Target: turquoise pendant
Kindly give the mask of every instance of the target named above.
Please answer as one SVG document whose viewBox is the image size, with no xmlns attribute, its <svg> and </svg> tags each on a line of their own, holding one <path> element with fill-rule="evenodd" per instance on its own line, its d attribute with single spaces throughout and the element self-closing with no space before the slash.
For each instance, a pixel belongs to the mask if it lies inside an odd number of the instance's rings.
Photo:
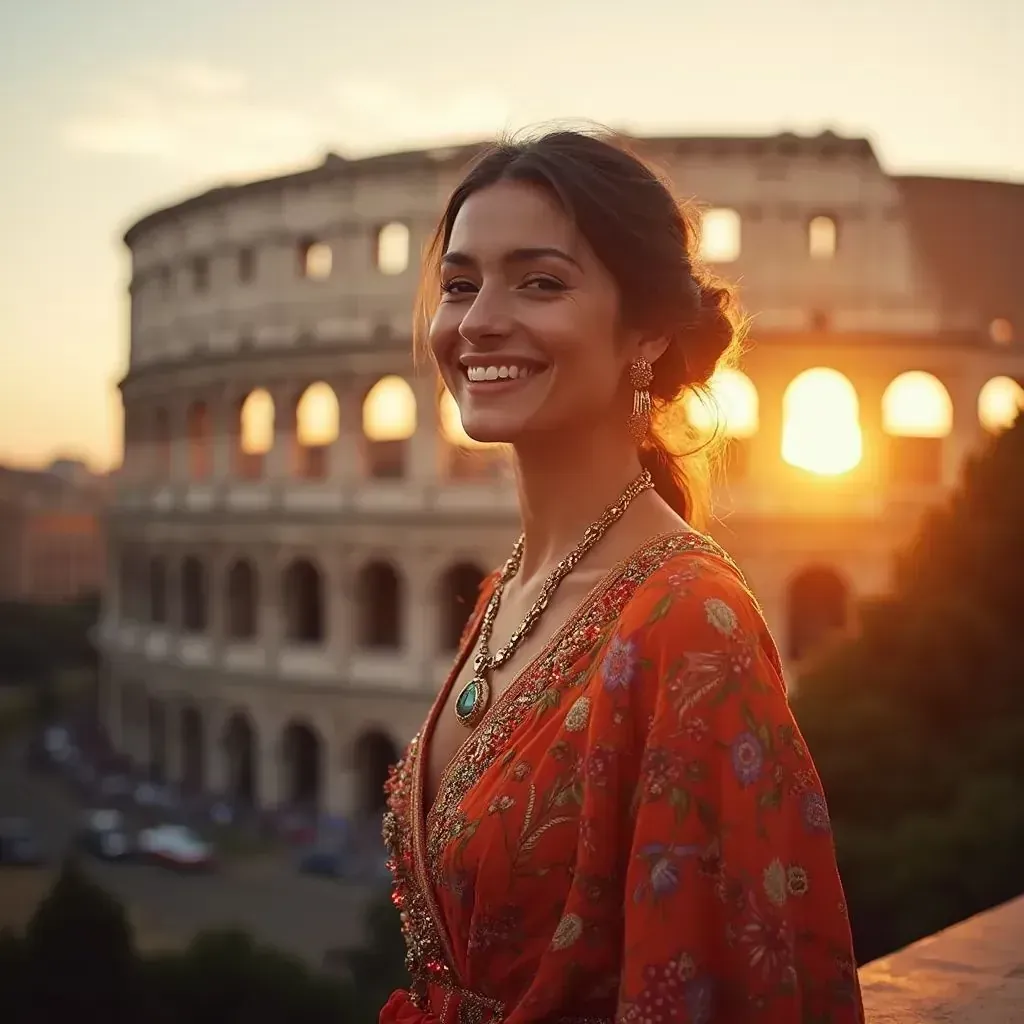
<svg viewBox="0 0 1024 1024">
<path fill-rule="evenodd" d="M 459 721 L 465 726 L 472 728 L 480 721 L 487 708 L 490 695 L 490 688 L 484 676 L 478 674 L 468 681 L 455 702 L 455 713 Z"/>
</svg>

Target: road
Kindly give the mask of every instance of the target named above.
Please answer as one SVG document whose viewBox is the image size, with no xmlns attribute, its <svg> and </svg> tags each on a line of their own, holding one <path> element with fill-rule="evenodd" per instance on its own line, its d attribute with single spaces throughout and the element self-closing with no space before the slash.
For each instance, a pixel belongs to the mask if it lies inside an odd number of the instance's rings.
<svg viewBox="0 0 1024 1024">
<path fill-rule="evenodd" d="M 182 945 L 199 930 L 238 926 L 258 939 L 297 954 L 313 964 L 319 964 L 326 949 L 359 943 L 362 936 L 362 916 L 369 897 L 366 891 L 325 879 L 300 876 L 283 858 L 269 857 L 227 864 L 214 876 L 185 876 L 147 865 L 124 865 L 87 861 L 90 874 L 127 907 L 150 946 L 154 935 L 160 944 Z M 14 756 L 0 753 L 0 817 L 25 816 L 32 820 L 45 849 L 58 857 L 72 839 L 79 809 L 57 780 L 29 773 Z M 9 878 L 22 869 L 5 869 Z"/>
</svg>

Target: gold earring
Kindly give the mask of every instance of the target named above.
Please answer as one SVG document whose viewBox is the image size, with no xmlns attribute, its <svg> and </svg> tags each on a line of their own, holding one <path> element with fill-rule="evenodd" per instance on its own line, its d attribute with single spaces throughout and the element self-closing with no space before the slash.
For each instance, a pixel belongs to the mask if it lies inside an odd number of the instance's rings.
<svg viewBox="0 0 1024 1024">
<path fill-rule="evenodd" d="M 646 438 L 651 422 L 651 398 L 649 387 L 653 380 L 653 366 L 646 358 L 639 357 L 631 365 L 629 371 L 629 381 L 634 390 L 633 401 L 633 410 L 628 422 L 631 438 L 639 445 Z"/>
</svg>

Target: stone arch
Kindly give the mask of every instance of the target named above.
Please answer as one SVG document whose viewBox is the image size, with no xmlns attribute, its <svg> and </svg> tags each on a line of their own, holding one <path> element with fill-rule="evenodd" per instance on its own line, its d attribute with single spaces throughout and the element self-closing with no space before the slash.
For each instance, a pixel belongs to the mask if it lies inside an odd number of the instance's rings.
<svg viewBox="0 0 1024 1024">
<path fill-rule="evenodd" d="M 208 584 L 206 568 L 200 559 L 194 556 L 186 556 L 181 565 L 181 603 L 182 627 L 185 632 L 200 633 L 206 630 L 208 622 Z"/>
<path fill-rule="evenodd" d="M 401 478 L 406 474 L 409 442 L 417 429 L 417 404 L 413 389 L 402 376 L 390 375 L 380 378 L 366 393 L 362 407 L 363 451 L 367 475 L 374 478 L 393 479 Z"/>
<path fill-rule="evenodd" d="M 797 574 L 789 582 L 787 596 L 788 624 L 788 654 L 790 659 L 797 662 L 818 650 L 829 638 L 847 627 L 849 618 L 850 598 L 847 584 L 836 570 L 827 565 L 810 566 Z"/>
<path fill-rule="evenodd" d="M 224 777 L 226 781 L 226 792 L 233 799 L 250 806 L 257 806 L 259 795 L 257 781 L 256 757 L 257 741 L 255 729 L 248 715 L 240 711 L 232 714 L 226 721 L 222 736 L 222 755 L 224 759 Z"/>
<path fill-rule="evenodd" d="M 461 561 L 448 567 L 441 576 L 439 590 L 440 634 L 440 645 L 442 650 L 450 652 L 456 650 L 469 617 L 475 605 L 481 585 L 486 575 L 477 565 L 466 561 Z"/>
<path fill-rule="evenodd" d="M 339 433 L 339 405 L 336 393 L 330 385 L 322 380 L 309 385 L 296 400 L 294 414 L 294 448 L 295 474 L 300 478 L 314 480 L 326 479 L 328 473 L 328 454 Z"/>
<path fill-rule="evenodd" d="M 357 738 L 353 748 L 353 760 L 357 783 L 356 808 L 359 815 L 374 816 L 382 813 L 385 806 L 384 787 L 391 768 L 399 760 L 400 754 L 397 745 L 385 730 L 378 728 L 369 728 Z"/>
<path fill-rule="evenodd" d="M 945 386 L 935 375 L 922 371 L 914 370 L 902 373 L 890 382 L 882 396 L 882 426 L 888 440 L 889 468 L 891 478 L 897 483 L 936 484 L 941 482 L 943 466 L 943 440 L 953 429 L 953 403 Z"/>
<path fill-rule="evenodd" d="M 242 479 L 257 480 L 264 475 L 266 456 L 273 447 L 275 431 L 275 405 L 272 395 L 264 388 L 256 388 L 243 397 L 238 406 L 234 452 L 234 474 Z"/>
<path fill-rule="evenodd" d="M 198 793 L 203 791 L 206 778 L 204 749 L 205 727 L 201 713 L 197 707 L 189 705 L 181 708 L 180 719 L 180 742 L 182 765 L 182 788 L 185 792 Z"/>
<path fill-rule="evenodd" d="M 357 639 L 359 646 L 372 649 L 399 649 L 402 641 L 402 581 L 395 567 L 387 561 L 374 560 L 363 566 L 358 573 L 355 587 L 358 621 Z"/>
<path fill-rule="evenodd" d="M 286 803 L 296 809 L 318 811 L 322 806 L 324 794 L 323 742 L 315 729 L 304 721 L 292 720 L 284 727 L 281 743 L 282 758 L 281 775 Z"/>
<path fill-rule="evenodd" d="M 186 412 L 186 433 L 189 477 L 194 480 L 206 480 L 212 475 L 213 465 L 213 440 L 212 417 L 208 404 L 201 400 L 196 400 L 189 405 Z"/>
<path fill-rule="evenodd" d="M 851 381 L 837 370 L 826 367 L 816 367 L 804 371 L 791 381 L 783 394 L 782 457 L 789 464 L 812 473 L 828 476 L 836 476 L 854 469 L 861 461 L 863 446 L 858 394 Z"/>
<path fill-rule="evenodd" d="M 228 570 L 226 591 L 227 609 L 226 623 L 228 637 L 233 640 L 254 640 L 257 634 L 258 580 L 256 569 L 248 559 L 241 558 L 232 563 Z"/>
<path fill-rule="evenodd" d="M 1007 376 L 997 376 L 986 382 L 979 393 L 978 400 L 978 415 L 981 426 L 990 433 L 997 434 L 1012 427 L 1024 406 L 1024 388 L 1019 381 Z"/>
<path fill-rule="evenodd" d="M 291 562 L 285 570 L 282 583 L 284 594 L 285 628 L 286 639 L 291 643 L 319 644 L 324 642 L 326 628 L 324 604 L 324 584 L 321 571 L 307 558 L 300 558 Z"/>
</svg>

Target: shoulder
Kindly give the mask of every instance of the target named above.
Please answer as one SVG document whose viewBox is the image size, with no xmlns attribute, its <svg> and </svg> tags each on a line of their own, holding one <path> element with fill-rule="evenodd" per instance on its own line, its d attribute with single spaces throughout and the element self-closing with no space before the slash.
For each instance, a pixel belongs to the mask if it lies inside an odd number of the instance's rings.
<svg viewBox="0 0 1024 1024">
<path fill-rule="evenodd" d="M 620 609 L 610 644 L 610 653 L 617 651 L 661 678 L 676 675 L 683 668 L 709 678 L 729 665 L 760 666 L 760 670 L 778 679 L 778 686 L 783 687 L 777 651 L 759 607 L 739 569 L 722 549 L 700 534 L 681 535 L 663 549 L 653 551 L 653 558 L 640 568 L 643 577 Z"/>
</svg>

